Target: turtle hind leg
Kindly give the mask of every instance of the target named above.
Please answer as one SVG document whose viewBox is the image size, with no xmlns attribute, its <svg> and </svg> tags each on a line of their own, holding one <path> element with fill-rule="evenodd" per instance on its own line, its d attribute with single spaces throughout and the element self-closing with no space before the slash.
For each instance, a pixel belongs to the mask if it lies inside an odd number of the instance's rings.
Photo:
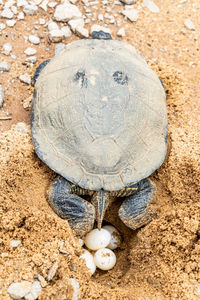
<svg viewBox="0 0 200 300">
<path fill-rule="evenodd" d="M 41 72 L 50 61 L 50 59 L 47 60 L 43 62 L 37 67 L 33 77 L 32 80 L 32 85 L 34 86 L 37 80 L 37 79 L 39 76 Z"/>
<path fill-rule="evenodd" d="M 153 201 L 155 193 L 155 188 L 153 184 L 147 179 L 145 179 L 140 181 L 138 185 L 138 189 L 136 193 L 127 197 L 126 197 L 119 210 L 119 216 L 120 218 L 126 226 L 134 230 L 135 230 L 148 223 L 156 216 L 156 212 L 152 210 L 151 204 Z"/>
<path fill-rule="evenodd" d="M 59 175 L 54 180 L 48 192 L 48 201 L 50 205 L 56 214 L 62 218 L 67 220 L 71 228 L 75 231 L 78 236 L 83 236 L 93 228 L 95 217 L 95 210 L 93 205 L 87 201 L 76 195 L 71 193 L 71 186 L 72 184 Z"/>
</svg>

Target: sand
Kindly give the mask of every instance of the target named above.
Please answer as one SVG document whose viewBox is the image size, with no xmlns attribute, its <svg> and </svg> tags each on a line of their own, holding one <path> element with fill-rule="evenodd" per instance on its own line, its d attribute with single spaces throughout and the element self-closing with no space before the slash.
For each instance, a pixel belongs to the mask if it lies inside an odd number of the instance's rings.
<svg viewBox="0 0 200 300">
<path fill-rule="evenodd" d="M 199 87 L 197 79 L 200 73 L 198 51 L 199 53 L 199 26 L 197 20 L 199 1 L 188 1 L 181 10 L 176 8 L 178 3 L 168 1 L 155 1 L 161 9 L 159 14 L 154 15 L 146 10 L 142 11 L 136 24 L 128 23 L 126 37 L 122 39 L 137 47 L 164 83 L 167 96 L 167 106 L 169 121 L 169 135 L 168 154 L 164 163 L 151 177 L 157 188 L 156 200 L 154 205 L 157 211 L 157 217 L 148 225 L 136 231 L 129 230 L 117 217 L 117 211 L 121 201 L 114 202 L 111 209 L 106 212 L 105 220 L 116 226 L 122 235 L 123 241 L 119 249 L 115 251 L 117 258 L 117 265 L 108 272 L 98 271 L 92 277 L 80 257 L 81 246 L 67 223 L 56 215 L 49 206 L 46 200 L 46 191 L 55 176 L 54 172 L 41 162 L 34 152 L 29 127 L 29 111 L 25 111 L 21 103 L 22 96 L 28 99 L 33 89 L 24 85 L 8 74 L 3 74 L 3 79 L 10 83 L 5 102 L 14 115 L 11 121 L 1 121 L 0 148 L 0 228 L 0 243 L 2 251 L 0 258 L 0 279 L 1 299 L 11 299 L 6 291 L 9 285 L 13 282 L 24 280 L 33 281 L 40 273 L 45 279 L 39 299 L 71 299 L 74 290 L 68 278 L 76 278 L 80 284 L 79 299 L 110 299 L 114 300 L 137 299 L 200 299 L 200 210 L 199 193 L 200 189 L 199 176 L 200 165 L 199 136 L 200 129 L 199 120 Z M 186 17 L 191 17 L 198 30 L 182 34 L 180 30 Z M 51 281 L 47 281 L 49 270 L 56 261 L 58 267 Z M 18 60 L 13 67 L 16 75 L 25 69 Z M 10 240 L 21 240 L 21 244 L 14 249 L 10 244 Z M 39 55 L 41 61 L 45 53 L 41 46 Z M 16 53 L 21 51 L 23 45 L 19 44 Z M 35 66 L 27 71 L 33 74 Z M 30 17 L 29 21 L 31 26 L 34 17 Z M 15 124 L 24 120 L 27 124 Z M 168 46 L 165 51 L 160 51 L 164 46 Z M 52 54 L 53 45 L 49 53 L 49 58 Z M 14 88 L 17 92 L 14 96 Z"/>
</svg>

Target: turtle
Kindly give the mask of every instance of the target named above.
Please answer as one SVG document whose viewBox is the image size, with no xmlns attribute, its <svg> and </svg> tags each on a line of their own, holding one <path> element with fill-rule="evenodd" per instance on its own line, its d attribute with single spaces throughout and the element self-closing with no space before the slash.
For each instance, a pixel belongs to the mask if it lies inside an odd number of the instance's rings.
<svg viewBox="0 0 200 300">
<path fill-rule="evenodd" d="M 93 33 L 91 38 L 78 40 L 70 43 L 55 57 L 42 63 L 36 70 L 34 77 L 34 90 L 31 111 L 31 125 L 32 137 L 35 150 L 40 159 L 50 167 L 57 175 L 50 186 L 47 193 L 47 199 L 54 212 L 60 217 L 67 220 L 70 226 L 78 236 L 83 236 L 96 225 L 100 231 L 105 212 L 112 199 L 119 197 L 123 200 L 118 212 L 118 216 L 125 225 L 133 230 L 137 229 L 151 221 L 156 213 L 152 207 L 155 198 L 156 190 L 155 184 L 148 178 L 153 172 L 159 168 L 165 159 L 167 147 L 168 125 L 165 90 L 161 81 L 137 50 L 132 45 L 112 38 L 110 34 L 101 31 Z"/>
</svg>

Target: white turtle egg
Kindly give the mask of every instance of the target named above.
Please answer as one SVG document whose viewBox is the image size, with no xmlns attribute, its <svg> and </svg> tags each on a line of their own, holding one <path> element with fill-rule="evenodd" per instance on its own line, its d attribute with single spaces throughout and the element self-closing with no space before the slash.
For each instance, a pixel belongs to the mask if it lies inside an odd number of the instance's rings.
<svg viewBox="0 0 200 300">
<path fill-rule="evenodd" d="M 84 249 L 83 255 L 82 253 L 80 256 L 80 258 L 84 259 L 86 265 L 89 270 L 90 270 L 91 274 L 94 274 L 96 269 L 96 265 L 95 265 L 93 256 L 89 251 Z"/>
<path fill-rule="evenodd" d="M 100 248 L 94 255 L 94 262 L 96 266 L 97 267 L 102 270 L 109 270 L 113 268 L 116 262 L 116 257 L 113 251 L 107 248 Z"/>
<path fill-rule="evenodd" d="M 96 250 L 107 247 L 107 246 L 110 242 L 111 238 L 111 236 L 110 232 L 104 229 L 98 230 L 100 229 L 94 229 L 88 233 L 85 238 L 85 245 L 91 250 Z"/>
<path fill-rule="evenodd" d="M 110 225 L 106 225 L 102 227 L 104 229 L 110 232 L 111 236 L 111 238 L 110 242 L 107 247 L 108 248 L 112 250 L 113 250 L 119 247 L 121 243 L 121 237 L 119 232 L 114 226 Z"/>
</svg>

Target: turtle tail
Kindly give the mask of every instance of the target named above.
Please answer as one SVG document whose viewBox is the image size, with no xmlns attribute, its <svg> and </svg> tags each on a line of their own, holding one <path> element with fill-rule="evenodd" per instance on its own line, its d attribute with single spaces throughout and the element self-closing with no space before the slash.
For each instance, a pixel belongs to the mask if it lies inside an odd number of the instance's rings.
<svg viewBox="0 0 200 300">
<path fill-rule="evenodd" d="M 103 191 L 105 190 L 102 190 L 95 192 L 92 197 L 92 199 L 91 201 L 95 208 L 96 214 L 97 228 L 100 230 L 102 226 L 102 222 L 105 214 L 105 212 L 108 206 L 109 202 L 109 192 Z"/>
</svg>

